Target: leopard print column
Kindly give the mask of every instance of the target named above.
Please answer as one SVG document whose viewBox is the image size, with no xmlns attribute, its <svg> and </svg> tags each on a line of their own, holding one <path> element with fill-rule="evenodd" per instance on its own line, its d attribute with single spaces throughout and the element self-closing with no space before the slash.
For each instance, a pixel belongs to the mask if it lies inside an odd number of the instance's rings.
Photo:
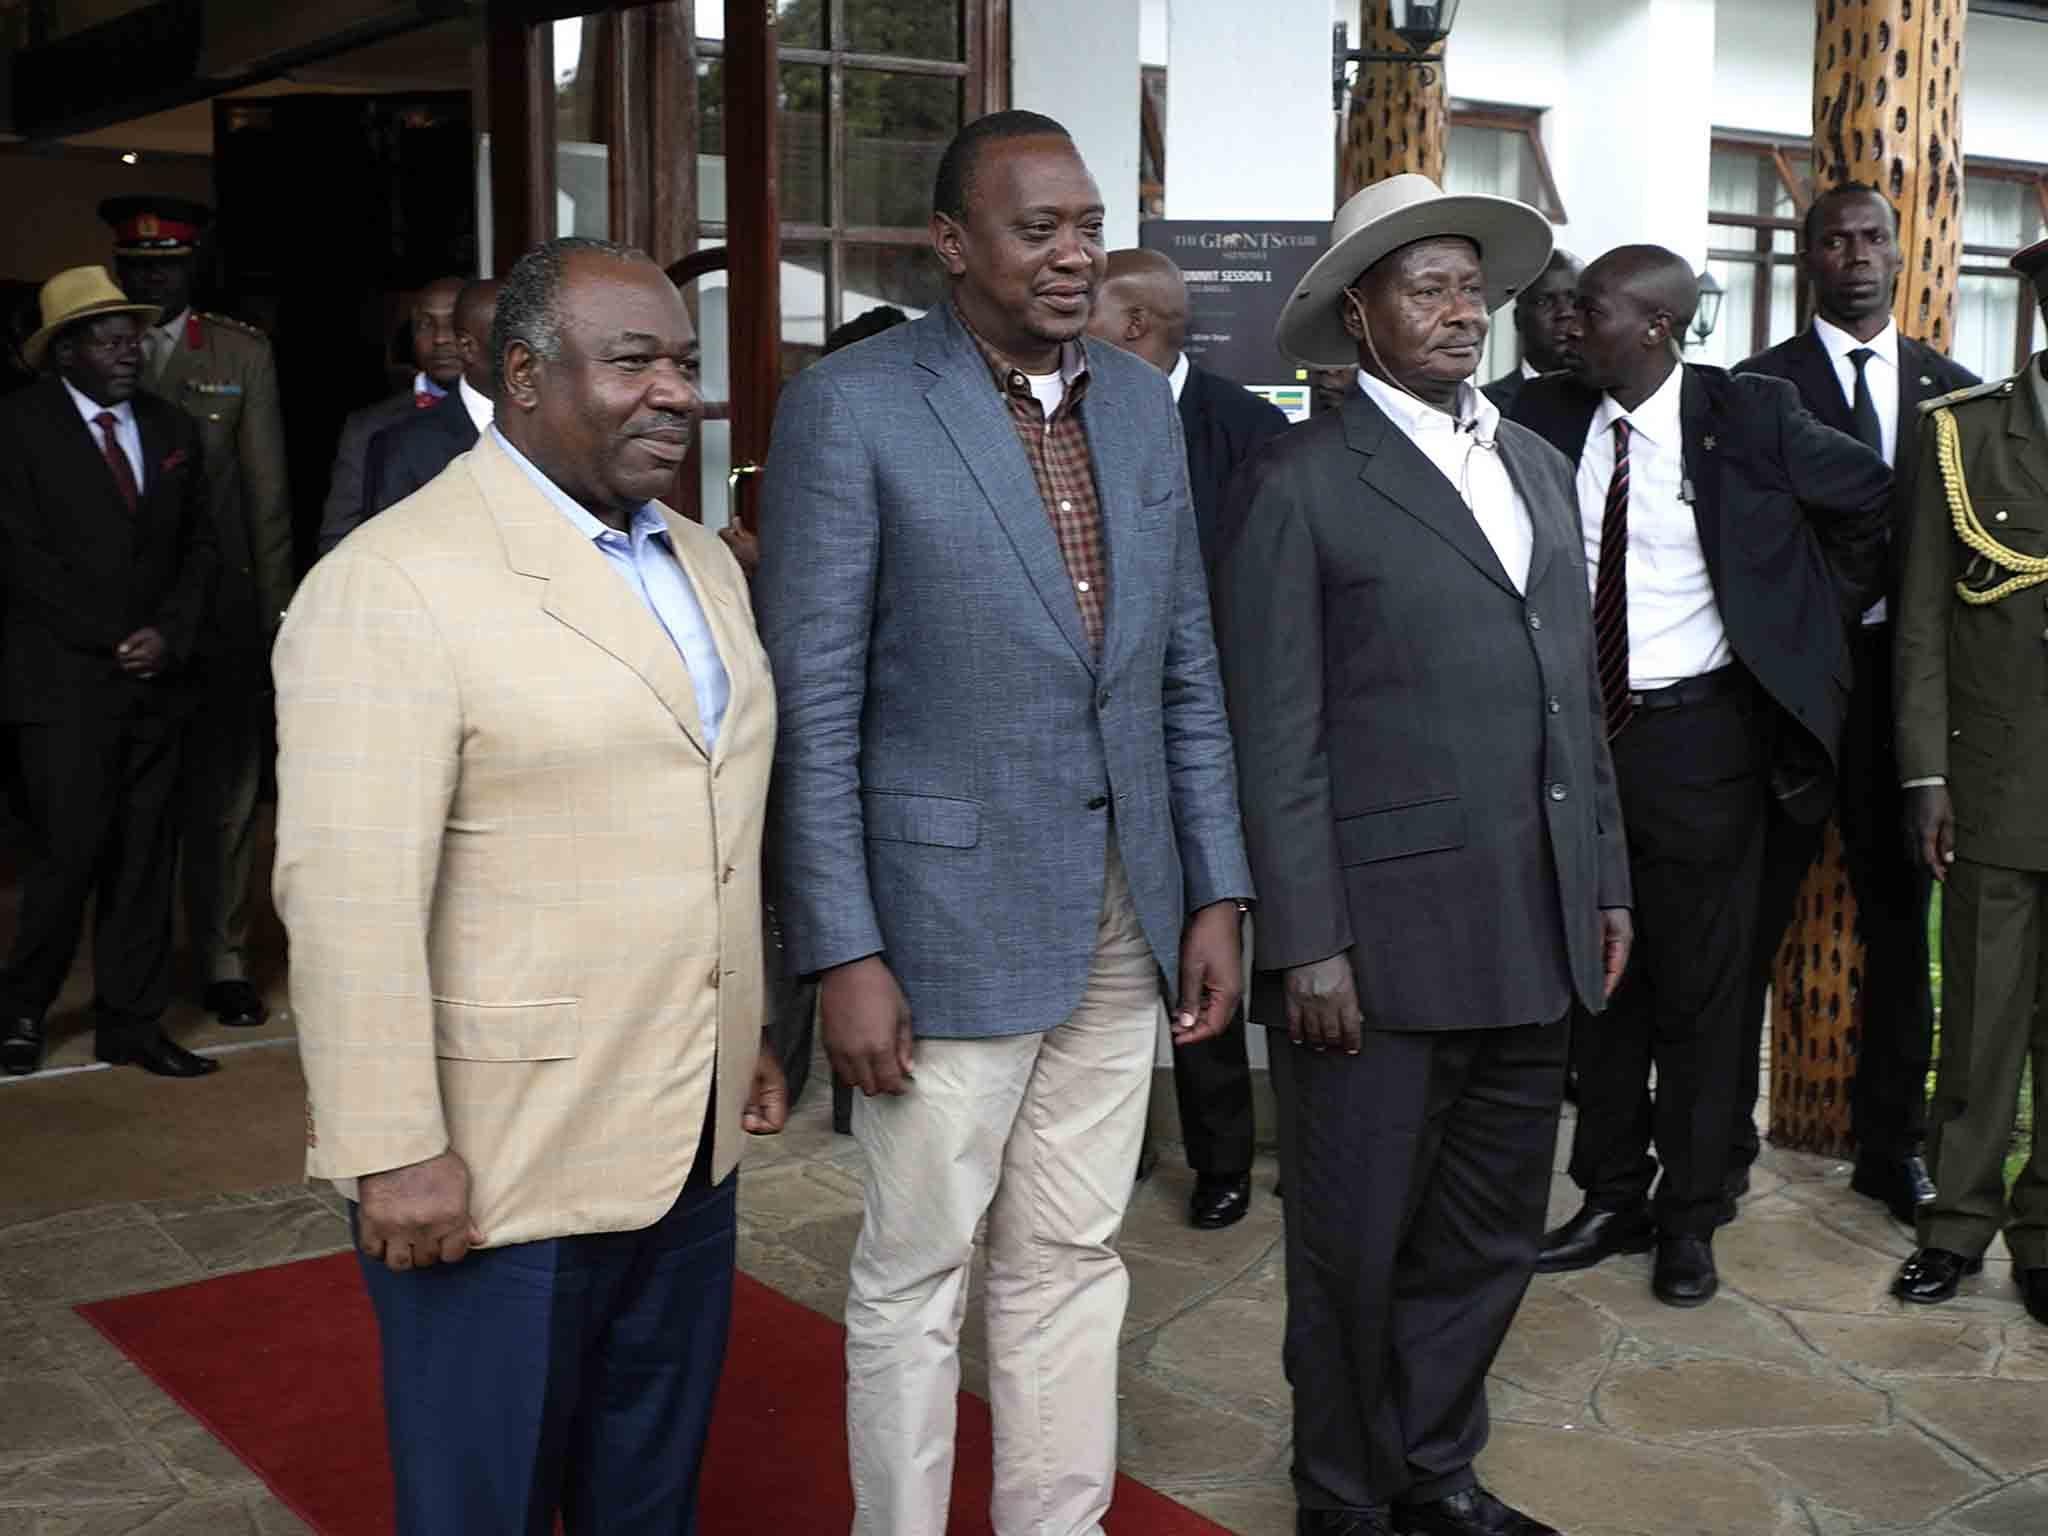
<svg viewBox="0 0 2048 1536">
<path fill-rule="evenodd" d="M 1960 98 L 1965 0 L 1816 0 L 1813 172 L 1816 190 L 1851 181 L 1877 186 L 1899 210 L 1904 267 L 1894 305 L 1900 330 L 1946 353 L 1952 340 L 1961 244 Z M 1863 949 L 1836 828 L 1829 826 L 1822 854 L 1805 879 L 1791 925 L 1780 942 L 1772 1002 L 1770 1138 L 1778 1145 L 1839 1157 L 1852 1154 L 1851 1098 L 1862 1028 Z"/>
<path fill-rule="evenodd" d="M 1352 90 L 1339 147 L 1336 200 L 1339 204 L 1363 187 L 1398 173 L 1421 173 L 1442 185 L 1448 121 L 1441 44 L 1429 54 L 1435 64 L 1360 64 Z M 1393 29 L 1388 0 L 1364 0 L 1361 49 L 1407 54 L 1407 46 Z"/>
</svg>

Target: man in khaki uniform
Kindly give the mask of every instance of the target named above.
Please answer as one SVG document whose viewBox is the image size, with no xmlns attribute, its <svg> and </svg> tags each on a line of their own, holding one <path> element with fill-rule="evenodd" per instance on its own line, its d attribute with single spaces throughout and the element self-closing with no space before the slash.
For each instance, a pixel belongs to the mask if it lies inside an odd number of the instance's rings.
<svg viewBox="0 0 2048 1536">
<path fill-rule="evenodd" d="M 159 322 L 144 333 L 144 388 L 184 408 L 200 429 L 208 501 L 220 550 L 220 579 L 193 663 L 198 702 L 185 738 L 181 797 L 184 903 L 191 941 L 203 971 L 203 1004 L 227 1025 L 262 1024 L 266 1007 L 247 977 L 245 957 L 254 822 L 271 710 L 268 670 L 269 647 L 295 582 L 283 428 L 271 346 L 261 332 L 227 317 L 193 310 L 194 245 L 212 215 L 204 205 L 167 197 L 127 196 L 104 200 L 98 212 L 114 228 L 116 266 L 126 293 L 161 310 Z"/>
<path fill-rule="evenodd" d="M 1893 1291 L 1907 1302 L 1948 1301 L 2003 1226 L 2017 1285 L 2032 1317 L 2048 1324 L 2048 1140 L 2039 1135 L 2007 1198 L 2002 1171 L 2013 1133 L 2023 1068 L 2031 1051 L 2036 1085 L 2048 1082 L 2048 785 L 2048 351 L 2012 378 L 1956 392 L 1923 406 L 1918 476 L 1896 641 L 1898 757 L 1906 798 L 1906 833 L 1916 854 L 1943 885 L 1943 1004 L 1937 1083 L 1930 1111 L 1929 1159 L 1938 1197 L 1919 1209 L 1919 1249 L 1902 1267 Z M 2048 307 L 2048 241 L 2012 258 Z"/>
</svg>

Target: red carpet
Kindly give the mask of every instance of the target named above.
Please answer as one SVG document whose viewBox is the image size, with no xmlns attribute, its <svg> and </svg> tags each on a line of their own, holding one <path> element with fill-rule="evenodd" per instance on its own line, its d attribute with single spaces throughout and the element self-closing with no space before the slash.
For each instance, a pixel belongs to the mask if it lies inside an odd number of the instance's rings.
<svg viewBox="0 0 2048 1536">
<path fill-rule="evenodd" d="M 345 1253 L 79 1307 L 80 1312 L 251 1467 L 287 1505 L 324 1536 L 387 1536 L 392 1530 L 374 1321 L 352 1254 Z M 705 1473 L 701 1524 L 708 1536 L 771 1530 L 799 1536 L 842 1536 L 852 1516 L 843 1422 L 843 1333 L 838 1325 L 741 1274 L 738 1278 L 733 1336 Z M 982 1400 L 962 1393 L 950 1536 L 987 1536 L 991 1465 L 990 1414 Z M 1121 1478 L 1107 1529 L 1114 1536 L 1229 1536 L 1223 1528 L 1129 1478 Z"/>
</svg>

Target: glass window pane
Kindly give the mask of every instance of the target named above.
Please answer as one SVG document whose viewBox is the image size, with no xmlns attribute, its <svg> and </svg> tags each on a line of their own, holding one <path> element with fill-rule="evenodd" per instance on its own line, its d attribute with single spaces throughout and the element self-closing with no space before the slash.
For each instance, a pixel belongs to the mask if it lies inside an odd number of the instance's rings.
<svg viewBox="0 0 2048 1536">
<path fill-rule="evenodd" d="M 1717 147 L 1710 152 L 1710 172 L 1709 207 L 1710 211 L 1755 214 L 1760 213 L 1755 156 L 1747 152 Z"/>
<path fill-rule="evenodd" d="M 845 0 L 845 35 L 836 45 L 849 51 L 958 62 L 962 57 L 961 0 Z M 792 5 L 811 5 L 818 0 L 791 0 Z"/>
<path fill-rule="evenodd" d="M 2030 229 L 2029 208 L 2034 201 L 2034 191 L 2030 184 L 1991 177 L 1965 176 L 1963 240 L 1965 244 L 2013 250 L 2026 243 Z"/>
<path fill-rule="evenodd" d="M 961 85 L 959 80 L 851 70 L 846 74 L 846 223 L 853 226 L 920 228 L 929 222 L 933 179 L 944 149 L 961 127 Z"/>
<path fill-rule="evenodd" d="M 781 90 L 778 157 L 780 172 L 779 205 L 784 221 L 820 224 L 827 222 L 828 123 L 829 89 L 827 69 L 819 66 L 783 65 L 780 71 Z"/>
<path fill-rule="evenodd" d="M 1547 196 L 1529 133 L 1510 129 L 1464 125 L 1452 125 L 1446 147 L 1445 190 L 1511 197 L 1548 211 Z"/>
<path fill-rule="evenodd" d="M 612 137 L 602 79 L 613 20 L 605 14 L 555 21 L 552 29 L 557 145 L 557 234 L 609 237 L 607 146 Z"/>
<path fill-rule="evenodd" d="M 837 322 L 853 319 L 879 305 L 893 305 L 912 319 L 947 301 L 947 281 L 938 260 L 927 245 L 848 245 L 844 251 L 845 284 Z"/>
<path fill-rule="evenodd" d="M 726 159 L 724 141 L 723 58 L 707 58 L 697 62 L 698 110 L 698 216 L 701 223 L 724 224 L 726 217 Z"/>
<path fill-rule="evenodd" d="M 2012 372 L 2016 314 L 2015 307 L 2020 301 L 2019 277 L 1964 274 L 1959 278 L 1955 332 L 1951 355 L 1955 361 L 1986 379 L 2000 378 Z"/>
<path fill-rule="evenodd" d="M 784 241 L 781 248 L 780 281 L 782 373 L 785 380 L 821 355 L 824 337 L 832 323 L 827 314 L 827 248 L 823 243 Z"/>
<path fill-rule="evenodd" d="M 819 49 L 827 46 L 826 26 L 829 0 L 777 0 L 776 9 L 779 42 L 781 47 Z M 897 0 L 881 0 L 886 4 L 894 4 Z"/>
<path fill-rule="evenodd" d="M 1724 288 L 1724 298 L 1716 328 L 1710 337 L 1686 351 L 1689 361 L 1730 368 L 1750 355 L 1758 287 L 1759 269 L 1755 263 L 1710 258 L 1707 269 Z M 1717 243 L 1726 244 L 1738 232 L 1725 229 L 1716 231 Z"/>
</svg>

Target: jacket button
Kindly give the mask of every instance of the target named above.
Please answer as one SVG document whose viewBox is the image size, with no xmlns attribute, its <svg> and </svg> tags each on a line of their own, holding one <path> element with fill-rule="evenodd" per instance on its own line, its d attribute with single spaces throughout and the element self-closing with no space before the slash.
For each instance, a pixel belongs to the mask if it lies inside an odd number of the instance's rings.
<svg viewBox="0 0 2048 1536">
<path fill-rule="evenodd" d="M 1568 792 L 1565 785 L 1554 781 L 1549 787 L 1549 795 L 1553 802 L 1561 802 L 1566 800 Z"/>
<path fill-rule="evenodd" d="M 723 872 L 722 879 L 722 883 L 730 884 L 734 877 L 735 873 L 735 869 L 731 866 L 727 866 Z"/>
<path fill-rule="evenodd" d="M 1533 631 L 1540 631 L 1543 627 L 1540 615 L 1534 611 L 1530 611 L 1528 615 L 1528 626 Z"/>
<path fill-rule="evenodd" d="M 1099 710 L 1105 710 L 1109 708 L 1111 701 L 1111 696 L 1109 691 L 1105 690 L 1098 695 L 1097 706 Z"/>
<path fill-rule="evenodd" d="M 1548 712 L 1553 715 L 1561 713 L 1561 703 L 1559 699 L 1553 696 L 1547 701 Z"/>
<path fill-rule="evenodd" d="M 1097 795 L 1086 801 L 1086 808 L 1092 811 L 1103 810 L 1108 804 L 1107 796 Z"/>
<path fill-rule="evenodd" d="M 720 972 L 715 966 L 709 974 L 707 985 L 712 990 L 718 989 L 720 985 Z"/>
</svg>

